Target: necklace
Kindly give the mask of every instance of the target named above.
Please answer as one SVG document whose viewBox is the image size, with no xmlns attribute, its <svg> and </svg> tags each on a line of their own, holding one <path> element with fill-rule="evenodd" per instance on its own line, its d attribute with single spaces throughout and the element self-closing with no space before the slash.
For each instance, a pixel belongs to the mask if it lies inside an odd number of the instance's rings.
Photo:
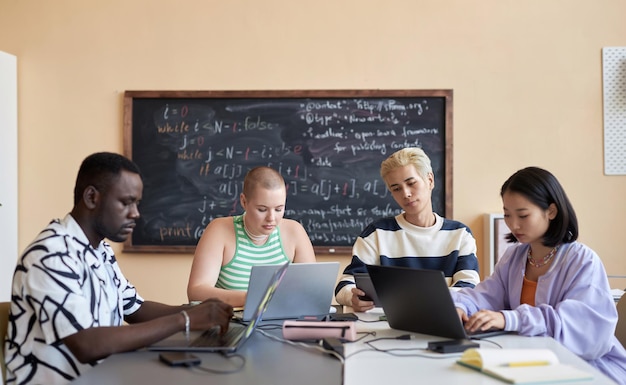
<svg viewBox="0 0 626 385">
<path fill-rule="evenodd" d="M 544 266 L 551 261 L 554 256 L 557 252 L 558 246 L 556 246 L 540 261 L 536 261 L 532 256 L 532 251 L 530 247 L 529 248 L 527 254 L 527 259 L 530 265 L 534 267 L 539 268 Z"/>
<path fill-rule="evenodd" d="M 242 219 L 244 230 L 247 236 L 254 242 L 263 242 L 267 240 L 269 236 L 270 235 L 262 234 L 260 235 L 252 234 L 247 227 L 245 221 L 245 214 L 244 214 Z"/>
</svg>

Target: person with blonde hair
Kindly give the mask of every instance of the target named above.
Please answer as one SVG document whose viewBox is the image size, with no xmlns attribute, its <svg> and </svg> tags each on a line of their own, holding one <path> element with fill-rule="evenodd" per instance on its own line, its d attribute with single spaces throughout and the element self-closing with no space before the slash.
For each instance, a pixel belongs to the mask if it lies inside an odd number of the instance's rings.
<svg viewBox="0 0 626 385">
<path fill-rule="evenodd" d="M 432 193 L 435 183 L 430 159 L 421 148 L 410 147 L 399 150 L 382 162 L 380 169 L 381 176 L 396 202 L 403 211 L 399 215 L 378 219 L 367 226 L 358 237 L 353 246 L 351 263 L 345 268 L 344 273 L 335 290 L 336 301 L 340 304 L 352 307 L 354 311 L 365 311 L 374 307 L 374 302 L 360 299 L 365 293 L 354 285 L 354 273 L 367 272 L 366 265 L 370 264 L 440 270 L 444 272 L 448 285 L 455 288 L 474 287 L 479 281 L 476 242 L 469 227 L 460 222 L 444 218 L 433 211 L 432 204 Z"/>
<path fill-rule="evenodd" d="M 189 301 L 199 301 L 207 298 L 216 297 L 233 306 L 241 308 L 245 303 L 250 274 L 252 266 L 264 264 L 280 264 L 288 262 L 316 262 L 314 250 L 309 237 L 302 225 L 295 220 L 283 218 L 286 204 L 286 189 L 284 179 L 277 171 L 269 167 L 263 166 L 251 169 L 245 176 L 240 201 L 245 213 L 237 216 L 216 218 L 208 224 L 199 241 L 195 251 L 187 289 Z"/>
</svg>

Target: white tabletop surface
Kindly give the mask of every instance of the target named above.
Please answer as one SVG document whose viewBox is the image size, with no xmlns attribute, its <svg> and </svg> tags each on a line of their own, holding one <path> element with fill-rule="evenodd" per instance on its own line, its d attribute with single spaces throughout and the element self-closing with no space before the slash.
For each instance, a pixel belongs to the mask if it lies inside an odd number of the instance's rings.
<svg viewBox="0 0 626 385">
<path fill-rule="evenodd" d="M 443 340 L 445 339 L 436 337 L 390 329 L 386 321 L 377 321 L 383 314 L 382 309 L 376 308 L 366 313 L 357 313 L 361 319 L 372 322 L 357 322 L 357 329 L 360 337 L 366 332 L 376 332 L 375 336 L 369 335 L 358 342 L 346 344 L 345 349 L 344 385 L 395 384 L 414 382 L 434 384 L 440 383 L 469 385 L 474 384 L 486 384 L 502 385 L 503 382 L 485 375 L 477 371 L 455 364 L 462 353 L 443 354 L 427 351 L 426 348 L 429 341 Z M 553 350 L 557 355 L 561 363 L 570 364 L 593 374 L 594 379 L 590 381 L 575 382 L 581 384 L 615 384 L 610 379 L 550 337 L 524 337 L 512 334 L 506 334 L 477 341 L 481 348 L 545 348 Z M 364 341 L 384 337 L 394 337 L 408 334 L 412 338 L 408 340 L 382 340 L 373 343 L 377 349 L 404 349 L 394 350 L 389 353 L 375 351 L 372 347 L 366 345 Z"/>
</svg>

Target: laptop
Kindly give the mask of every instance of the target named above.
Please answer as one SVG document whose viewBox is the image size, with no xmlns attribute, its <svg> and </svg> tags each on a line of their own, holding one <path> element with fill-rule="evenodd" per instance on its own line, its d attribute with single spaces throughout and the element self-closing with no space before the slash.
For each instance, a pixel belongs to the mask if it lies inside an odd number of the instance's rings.
<svg viewBox="0 0 626 385">
<path fill-rule="evenodd" d="M 280 286 L 275 292 L 271 302 L 262 316 L 262 320 L 295 319 L 307 316 L 329 315 L 339 270 L 339 262 L 317 262 L 315 263 L 293 263 L 289 265 Z M 262 299 L 264 290 L 273 275 L 280 265 L 259 265 L 252 267 L 247 295 L 242 317 L 243 321 L 249 321 L 255 317 L 255 310 Z"/>
<path fill-rule="evenodd" d="M 356 287 L 364 292 L 365 296 L 358 297 L 362 300 L 372 301 L 376 307 L 380 307 L 381 305 L 375 290 L 371 279 L 368 273 L 354 273 L 354 278 Z"/>
<path fill-rule="evenodd" d="M 216 352 L 230 353 L 234 352 L 242 346 L 249 338 L 256 328 L 281 282 L 284 277 L 289 265 L 288 263 L 281 265 L 276 265 L 276 268 L 268 281 L 262 291 L 260 300 L 253 310 L 253 316 L 250 322 L 246 324 L 231 322 L 228 330 L 225 336 L 221 336 L 218 328 L 211 329 L 203 332 L 198 332 L 194 333 L 192 338 L 187 339 L 184 333 L 178 333 L 149 346 L 147 350 L 158 351 Z"/>
<path fill-rule="evenodd" d="M 502 330 L 490 330 L 477 332 L 471 334 L 467 333 L 459 317 L 444 276 L 442 271 L 387 266 L 367 265 L 368 271 L 390 327 L 396 329 L 459 340 L 468 339 L 478 339 L 508 333 Z"/>
</svg>

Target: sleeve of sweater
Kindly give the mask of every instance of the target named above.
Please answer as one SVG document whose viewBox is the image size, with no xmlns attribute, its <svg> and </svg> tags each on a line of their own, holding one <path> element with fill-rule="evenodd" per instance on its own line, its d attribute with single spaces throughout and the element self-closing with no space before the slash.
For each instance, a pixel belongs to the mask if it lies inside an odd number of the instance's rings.
<svg viewBox="0 0 626 385">
<path fill-rule="evenodd" d="M 578 244 L 570 246 L 568 252 L 572 253 L 561 266 L 562 271 L 551 282 L 547 276 L 545 282 L 539 281 L 539 285 L 548 285 L 547 290 L 538 290 L 536 295 L 537 307 L 523 304 L 511 310 L 503 311 L 506 323 L 505 330 L 517 331 L 520 335 L 533 336 L 550 336 L 584 359 L 593 360 L 605 355 L 612 347 L 612 339 L 617 321 L 617 311 L 611 295 L 605 270 L 598 256 L 589 248 Z M 583 325 L 593 325 L 592 332 Z"/>
<path fill-rule="evenodd" d="M 367 272 L 366 268 L 366 264 L 377 264 L 378 258 L 376 244 L 376 232 L 372 232 L 366 239 L 359 235 L 356 240 L 353 246 L 353 255 L 350 264 L 345 268 L 342 276 L 335 289 L 335 298 L 339 304 L 349 306 L 351 305 L 352 294 L 351 289 L 355 287 L 354 280 L 354 273 L 359 272 Z"/>
<path fill-rule="evenodd" d="M 451 287 L 457 288 L 468 287 L 473 288 L 480 282 L 480 278 L 478 270 L 478 260 L 476 254 L 477 249 L 475 239 L 469 229 L 466 229 L 463 233 L 460 244 L 458 261 L 452 278 Z"/>
</svg>

